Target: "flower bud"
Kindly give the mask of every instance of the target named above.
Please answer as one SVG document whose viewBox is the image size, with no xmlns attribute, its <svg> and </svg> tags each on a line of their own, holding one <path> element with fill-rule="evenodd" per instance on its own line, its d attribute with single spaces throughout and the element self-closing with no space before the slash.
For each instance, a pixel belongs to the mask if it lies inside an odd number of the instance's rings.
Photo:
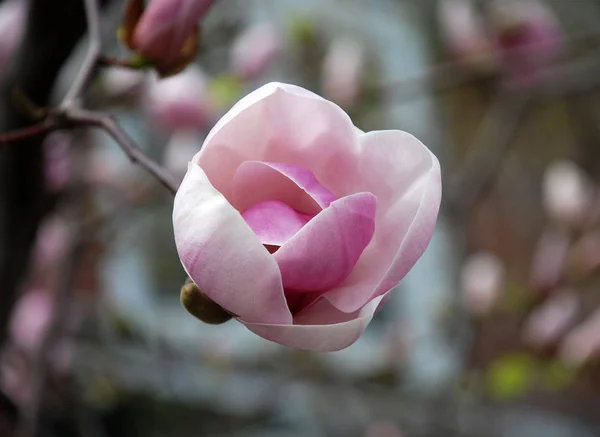
<svg viewBox="0 0 600 437">
<path fill-rule="evenodd" d="M 250 80 L 254 79 L 267 69 L 271 62 L 282 52 L 282 44 L 281 37 L 270 23 L 261 23 L 248 28 L 239 35 L 231 48 L 230 57 L 231 68 L 234 74 L 241 79 L 246 80 Z"/>
<path fill-rule="evenodd" d="M 327 98 L 345 108 L 351 108 L 355 106 L 359 98 L 364 74 L 365 60 L 365 54 L 362 46 L 355 41 L 348 39 L 340 39 L 333 41 L 325 57 L 323 65 L 322 75 L 324 94 Z"/>
<path fill-rule="evenodd" d="M 195 283 L 188 279 L 181 289 L 181 294 L 180 299 L 183 306 L 190 314 L 202 321 L 209 324 L 221 324 L 226 322 L 232 318 L 232 315 L 206 296 Z"/>
<path fill-rule="evenodd" d="M 498 298 L 503 284 L 504 274 L 504 268 L 499 258 L 493 254 L 480 252 L 469 256 L 464 263 L 462 268 L 460 277 L 462 298 L 464 304 L 474 315 L 485 315 L 492 309 Z"/>
<path fill-rule="evenodd" d="M 593 194 L 590 182 L 585 174 L 575 163 L 568 161 L 559 161 L 550 165 L 546 170 L 543 182 L 543 205 L 550 219 L 559 224 L 573 227 L 577 227 L 583 222 L 591 204 Z"/>
<path fill-rule="evenodd" d="M 152 0 L 145 10 L 140 0 L 129 0 L 120 34 L 122 40 L 141 57 L 153 64 L 162 77 L 173 75 L 183 70 L 195 57 L 198 43 L 199 29 L 199 22 L 213 4 L 213 0 Z"/>
<path fill-rule="evenodd" d="M 534 311 L 526 320 L 523 335 L 525 341 L 529 344 L 536 347 L 542 347 L 547 346 L 557 341 L 569 326 L 575 317 L 579 308 L 579 301 L 577 295 L 571 290 L 564 290 L 550 298 L 541 306 Z"/>
</svg>

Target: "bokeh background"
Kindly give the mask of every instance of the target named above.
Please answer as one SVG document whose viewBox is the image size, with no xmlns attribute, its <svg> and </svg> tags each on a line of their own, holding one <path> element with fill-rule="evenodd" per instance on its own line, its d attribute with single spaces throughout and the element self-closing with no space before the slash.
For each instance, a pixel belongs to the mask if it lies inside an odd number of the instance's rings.
<svg viewBox="0 0 600 437">
<path fill-rule="evenodd" d="M 18 406 L 22 417 L 39 417 L 39 436 L 116 437 L 285 436 L 452 437 L 593 437 L 600 435 L 600 192 L 600 1 L 594 0 L 218 0 L 202 25 L 202 42 L 196 63 L 179 75 L 159 82 L 152 72 L 103 68 L 85 97 L 86 106 L 113 113 L 142 147 L 180 179 L 211 126 L 237 99 L 266 82 L 277 81 L 299 84 L 340 104 L 362 130 L 403 129 L 418 137 L 441 159 L 444 197 L 436 232 L 426 252 L 358 342 L 345 350 L 328 354 L 290 350 L 257 337 L 235 322 L 213 327 L 198 321 L 182 309 L 178 294 L 185 277 L 174 246 L 171 221 L 172 197 L 151 177 L 132 164 L 107 135 L 87 130 L 58 131 L 45 138 L 45 183 L 54 201 L 40 228 L 12 313 L 0 364 L 1 388 L 9 400 L 0 401 L 0 429 L 14 418 L 12 406 Z M 25 21 L 24 0 L 5 0 L 0 3 L 0 76 L 16 64 Z M 104 10 L 102 24 L 108 56 L 125 57 L 128 53 L 115 38 L 125 2 L 112 0 Z M 50 98 L 57 102 L 71 83 L 85 53 L 84 39 L 60 70 Z M 4 85 L 2 99 L 11 102 L 10 90 Z"/>
</svg>

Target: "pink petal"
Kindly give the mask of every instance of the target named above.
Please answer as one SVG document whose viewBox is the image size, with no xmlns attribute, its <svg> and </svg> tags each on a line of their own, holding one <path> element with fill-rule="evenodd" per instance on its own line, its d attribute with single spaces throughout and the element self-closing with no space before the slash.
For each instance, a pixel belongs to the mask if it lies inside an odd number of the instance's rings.
<svg viewBox="0 0 600 437">
<path fill-rule="evenodd" d="M 343 349 L 351 345 L 362 335 L 373 316 L 378 305 L 383 297 L 381 296 L 371 301 L 359 311 L 353 314 L 349 320 L 338 323 L 314 325 L 294 325 L 249 323 L 239 319 L 249 330 L 266 339 L 293 348 L 318 351 L 335 351 Z"/>
<path fill-rule="evenodd" d="M 280 246 L 292 238 L 313 216 L 300 213 L 283 202 L 274 200 L 259 203 L 244 212 L 242 216 L 246 222 L 259 239 L 262 244 Z"/>
<path fill-rule="evenodd" d="M 354 312 L 375 296 L 381 295 L 397 285 L 420 257 L 429 243 L 434 230 L 441 199 L 441 177 L 439 163 L 434 155 L 419 141 L 411 135 L 400 131 L 374 131 L 362 135 L 360 157 L 362 164 L 357 174 L 346 180 L 353 190 L 371 192 L 377 196 L 377 211 L 374 236 L 371 244 L 367 247 L 353 271 L 343 284 L 325 294 L 326 298 L 339 309 L 346 312 Z"/>
<path fill-rule="evenodd" d="M 293 290 L 312 291 L 323 291 L 339 284 L 350 275 L 359 258 L 371 240 L 375 227 L 374 221 L 377 199 L 372 193 L 358 193 L 337 200 L 315 217 L 273 255 L 280 268 L 284 289 L 293 294 Z"/>
<path fill-rule="evenodd" d="M 175 197 L 173 216 L 175 242 L 183 265 L 189 275 L 208 296 L 227 310 L 249 322 L 266 323 L 291 323 L 292 318 L 284 296 L 279 270 L 275 261 L 240 215 L 210 183 L 202 169 L 190 163 L 187 173 Z"/>
<path fill-rule="evenodd" d="M 299 211 L 314 214 L 319 212 L 337 198 L 333 193 L 319 183 L 312 172 L 298 165 L 281 163 L 248 161 L 241 164 L 234 175 L 233 186 L 233 205 L 240 211 L 244 211 L 251 206 L 267 200 L 279 200 L 284 202 Z"/>
<path fill-rule="evenodd" d="M 360 163 L 355 156 L 358 149 L 358 136 L 360 131 L 355 128 L 347 114 L 336 105 L 300 87 L 270 82 L 243 98 L 216 124 L 207 137 L 201 151 L 192 159 L 203 168 L 214 187 L 233 203 L 233 186 L 234 174 L 244 161 L 263 161 L 294 164 L 310 170 L 322 186 L 326 187 L 339 197 L 360 191 L 344 191 L 337 188 L 341 182 L 353 177 Z"/>
</svg>

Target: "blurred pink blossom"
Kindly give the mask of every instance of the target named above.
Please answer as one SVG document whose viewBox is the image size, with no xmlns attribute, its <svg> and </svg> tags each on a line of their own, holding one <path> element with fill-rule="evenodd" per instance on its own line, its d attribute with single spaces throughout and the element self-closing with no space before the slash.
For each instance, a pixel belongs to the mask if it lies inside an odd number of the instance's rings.
<svg viewBox="0 0 600 437">
<path fill-rule="evenodd" d="M 527 85 L 542 79 L 547 67 L 551 65 L 561 54 L 563 46 L 564 35 L 553 12 L 544 2 L 537 0 L 496 0 L 492 3 L 491 14 L 491 21 L 497 46 L 503 57 L 503 66 L 507 81 L 514 84 Z"/>
<path fill-rule="evenodd" d="M 156 79 L 150 81 L 147 88 L 146 107 L 150 120 L 165 129 L 173 131 L 178 130 L 201 130 L 207 127 L 215 117 L 215 108 L 208 87 L 207 79 L 203 72 L 197 66 L 190 66 L 184 72 L 169 78 L 160 80 Z"/>
<path fill-rule="evenodd" d="M 533 254 L 530 278 L 530 283 L 534 288 L 543 290 L 551 288 L 558 284 L 563 275 L 565 270 L 568 252 L 570 245 L 570 236 L 566 231 L 559 229 L 548 229 L 542 233 Z"/>
<path fill-rule="evenodd" d="M 10 327 L 10 334 L 12 342 L 21 350 L 31 353 L 38 349 L 45 332 L 51 319 L 53 310 L 53 300 L 51 295 L 46 289 L 35 289 L 25 293 L 20 297 L 15 305 L 11 318 Z"/>
<path fill-rule="evenodd" d="M 566 289 L 560 291 L 549 299 L 529 316 L 525 323 L 523 334 L 524 340 L 529 344 L 533 346 L 542 347 L 547 346 L 557 341 L 561 335 L 565 332 L 576 316 L 579 308 L 579 301 L 578 297 L 573 290 Z"/>
<path fill-rule="evenodd" d="M 365 60 L 365 55 L 363 47 L 357 42 L 353 40 L 345 38 L 339 38 L 332 42 L 325 56 L 322 72 L 324 96 L 345 108 L 351 108 L 355 106 L 359 98 L 364 74 Z"/>
<path fill-rule="evenodd" d="M 149 75 L 145 71 L 126 68 L 111 67 L 103 70 L 101 78 L 104 91 L 109 98 L 117 98 L 133 94 L 142 90 Z"/>
<path fill-rule="evenodd" d="M 365 437 L 402 437 L 403 435 L 399 426 L 394 422 L 390 420 L 376 420 L 368 425 L 365 433 Z"/>
<path fill-rule="evenodd" d="M 84 173 L 85 182 L 91 185 L 113 188 L 119 190 L 129 184 L 132 180 L 133 166 L 127 157 L 120 151 L 111 148 L 100 146 L 94 146 L 88 153 L 86 157 L 86 170 Z"/>
<path fill-rule="evenodd" d="M 261 23 L 252 26 L 243 31 L 237 38 L 230 50 L 230 63 L 233 73 L 240 78 L 246 80 L 250 80 L 254 79 L 267 69 L 274 59 L 276 59 L 282 51 L 283 47 L 282 38 L 276 29 L 269 23 Z"/>
<path fill-rule="evenodd" d="M 573 366 L 578 366 L 583 364 L 591 358 L 596 357 L 600 354 L 600 310 L 596 310 L 592 315 L 571 331 L 565 338 L 562 343 L 559 351 L 559 355 L 566 364 Z"/>
<path fill-rule="evenodd" d="M 467 67 L 478 69 L 488 70 L 495 65 L 497 55 L 491 38 L 488 33 L 484 22 L 477 12 L 473 0 L 438 0 L 438 7 L 437 14 L 443 42 L 451 56 L 458 62 Z"/>
<path fill-rule="evenodd" d="M 28 2 L 25 0 L 5 0 L 0 5 L 0 72 L 4 69 L 5 65 L 12 55 L 16 47 L 19 43 L 22 37 L 24 29 Z"/>
<path fill-rule="evenodd" d="M 72 134 L 68 131 L 58 131 L 50 134 L 44 139 L 45 159 L 46 163 L 45 168 L 45 176 L 46 186 L 51 193 L 56 193 L 65 188 L 69 181 L 71 174 L 72 159 L 71 158 Z"/>
<path fill-rule="evenodd" d="M 44 220 L 39 229 L 37 235 L 34 250 L 34 264 L 37 269 L 44 270 L 55 270 L 57 263 L 60 263 L 64 256 L 66 248 L 66 243 L 68 236 L 68 228 L 64 219 L 58 215 L 54 215 Z"/>
<path fill-rule="evenodd" d="M 492 309 L 499 297 L 503 285 L 505 272 L 504 267 L 501 261 L 498 257 L 490 253 L 480 252 L 471 255 L 466 259 L 463 265 L 460 276 L 460 286 L 462 301 L 466 308 L 476 315 L 485 315 Z"/>
<path fill-rule="evenodd" d="M 570 161 L 558 161 L 547 167 L 544 176 L 542 189 L 543 205 L 550 219 L 559 224 L 568 226 L 575 227 L 583 223 L 590 208 L 593 200 L 593 190 L 588 178 L 582 170 L 574 163 Z"/>
<path fill-rule="evenodd" d="M 164 151 L 163 162 L 166 168 L 180 180 L 181 180 L 187 171 L 188 164 L 197 152 L 203 141 L 203 138 L 197 132 L 179 131 L 172 135 Z"/>
</svg>

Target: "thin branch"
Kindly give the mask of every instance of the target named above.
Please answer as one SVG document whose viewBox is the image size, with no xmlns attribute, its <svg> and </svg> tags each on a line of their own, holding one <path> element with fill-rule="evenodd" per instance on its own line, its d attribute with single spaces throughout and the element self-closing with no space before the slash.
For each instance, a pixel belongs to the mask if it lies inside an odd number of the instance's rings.
<svg viewBox="0 0 600 437">
<path fill-rule="evenodd" d="M 110 135 L 120 147 L 127 155 L 132 163 L 140 165 L 143 168 L 155 178 L 174 195 L 177 191 L 178 185 L 174 178 L 170 175 L 166 169 L 151 159 L 123 129 L 115 118 L 109 115 L 98 112 L 90 111 L 79 109 L 74 109 L 63 115 L 69 123 L 82 126 L 90 126 L 100 128 Z"/>
<path fill-rule="evenodd" d="M 0 145 L 5 145 L 14 142 L 30 138 L 35 136 L 49 133 L 59 128 L 57 124 L 45 120 L 45 121 L 25 128 L 11 131 L 0 135 Z"/>
<path fill-rule="evenodd" d="M 97 60 L 100 54 L 102 45 L 99 18 L 99 10 L 97 0 L 85 0 L 85 6 L 86 18 L 88 29 L 89 44 L 87 53 L 82 65 L 74 82 L 68 91 L 60 105 L 60 108 L 67 108 L 76 105 L 78 99 L 91 78 L 95 72 L 97 64 Z"/>
</svg>

